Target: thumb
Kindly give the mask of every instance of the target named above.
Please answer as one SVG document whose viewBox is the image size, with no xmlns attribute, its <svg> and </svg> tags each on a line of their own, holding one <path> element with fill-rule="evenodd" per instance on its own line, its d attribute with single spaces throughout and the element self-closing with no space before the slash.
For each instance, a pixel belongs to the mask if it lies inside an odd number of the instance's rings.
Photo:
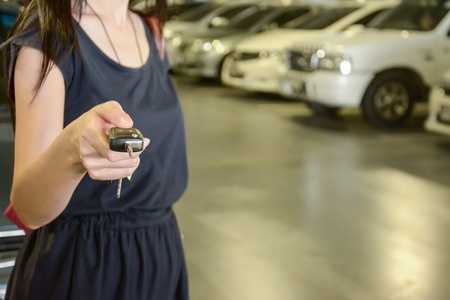
<svg viewBox="0 0 450 300">
<path fill-rule="evenodd" d="M 129 115 L 123 110 L 120 104 L 116 101 L 108 101 L 93 108 L 94 112 L 108 124 L 105 125 L 106 129 L 111 127 L 130 128 L 133 126 L 133 121 Z"/>
</svg>

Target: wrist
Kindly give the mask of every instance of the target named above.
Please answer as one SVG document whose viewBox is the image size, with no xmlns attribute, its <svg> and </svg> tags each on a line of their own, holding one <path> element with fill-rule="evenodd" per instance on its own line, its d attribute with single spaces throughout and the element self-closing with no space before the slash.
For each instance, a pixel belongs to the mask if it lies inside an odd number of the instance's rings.
<svg viewBox="0 0 450 300">
<path fill-rule="evenodd" d="M 64 137 L 63 145 L 62 149 L 69 162 L 69 163 L 74 170 L 81 175 L 83 175 L 88 171 L 84 167 L 81 160 L 79 150 L 79 136 L 78 131 L 76 127 L 76 122 L 73 122 L 64 128 L 63 133 Z"/>
</svg>

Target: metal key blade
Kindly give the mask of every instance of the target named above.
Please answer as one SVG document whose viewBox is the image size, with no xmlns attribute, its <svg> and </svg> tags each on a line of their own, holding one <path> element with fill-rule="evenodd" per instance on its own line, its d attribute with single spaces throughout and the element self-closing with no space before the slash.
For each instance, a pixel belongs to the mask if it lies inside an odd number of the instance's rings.
<svg viewBox="0 0 450 300">
<path fill-rule="evenodd" d="M 129 143 L 127 146 L 127 152 L 128 152 L 130 159 L 132 156 L 132 154 L 133 150 L 131 145 Z M 128 176 L 127 177 L 127 178 L 130 182 L 131 180 L 132 175 Z"/>
<path fill-rule="evenodd" d="M 122 177 L 118 182 L 117 192 L 116 194 L 118 199 L 119 199 L 121 195 L 122 183 Z M 127 146 L 127 151 L 131 159 L 132 155 L 133 150 L 131 145 L 129 143 Z M 129 179 L 127 180 L 131 181 L 131 175 L 126 177 Z"/>
<path fill-rule="evenodd" d="M 117 191 L 116 196 L 117 194 L 117 199 L 119 199 L 121 194 L 122 184 L 122 179 L 119 179 L 118 184 Z"/>
</svg>

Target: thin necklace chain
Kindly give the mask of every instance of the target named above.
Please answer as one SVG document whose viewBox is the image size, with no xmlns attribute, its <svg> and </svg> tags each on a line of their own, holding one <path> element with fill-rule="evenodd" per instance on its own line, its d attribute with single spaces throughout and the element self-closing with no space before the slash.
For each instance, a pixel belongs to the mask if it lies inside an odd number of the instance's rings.
<svg viewBox="0 0 450 300">
<path fill-rule="evenodd" d="M 100 22 L 107 37 L 118 62 L 122 64 L 117 51 L 110 36 L 104 23 L 100 16 L 98 14 L 88 2 L 86 2 L 88 6 L 93 12 L 96 17 Z M 134 22 L 132 21 L 130 17 L 128 12 L 127 16 L 132 26 L 133 31 L 138 51 L 142 66 L 144 63 L 144 61 L 141 47 L 138 40 L 137 33 Z"/>
</svg>

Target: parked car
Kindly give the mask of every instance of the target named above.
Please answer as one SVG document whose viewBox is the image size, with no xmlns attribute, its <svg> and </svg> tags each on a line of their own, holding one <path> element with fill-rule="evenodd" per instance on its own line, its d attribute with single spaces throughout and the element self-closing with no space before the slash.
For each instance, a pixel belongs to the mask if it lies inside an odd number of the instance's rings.
<svg viewBox="0 0 450 300">
<path fill-rule="evenodd" d="M 232 18 L 243 11 L 255 5 L 252 3 L 248 3 L 228 4 L 224 5 L 212 2 L 181 15 L 168 22 L 164 28 L 164 35 L 166 42 L 168 55 L 171 66 L 178 64 L 177 59 L 179 56 L 180 37 L 187 33 L 207 29 L 213 29 L 217 27 L 222 27 L 228 25 Z"/>
<path fill-rule="evenodd" d="M 293 43 L 315 37 L 326 40 L 328 35 L 345 30 L 355 24 L 365 25 L 374 18 L 387 9 L 397 4 L 399 1 L 382 0 L 363 3 L 359 1 L 342 1 L 337 4 L 322 6 L 316 6 L 310 14 L 301 17 L 288 23 L 282 28 L 257 35 L 238 44 L 233 55 L 225 60 L 221 79 L 228 85 L 254 91 L 279 93 L 279 77 L 286 72 L 285 59 L 285 52 Z"/>
<path fill-rule="evenodd" d="M 15 262 L 15 258 L 19 249 L 24 241 L 25 235 L 24 231 L 11 224 L 7 219 L 0 215 L 0 300 L 5 299 L 5 293 L 9 277 Z M 22 1 L 14 0 L 5 0 L 0 2 L 0 43 L 4 41 L 15 22 L 19 13 L 22 8 Z M 12 155 L 14 151 L 9 151 L 2 149 L 0 156 L 0 178 L 2 178 L 0 185 L 0 194 L 2 198 L 0 200 L 0 208 L 2 212 L 6 207 L 9 201 L 9 186 L 12 176 L 12 168 L 11 163 L 13 159 Z M 4 105 L 7 99 L 6 88 L 6 77 L 2 69 L 0 80 L 0 114 L 3 120 L 9 119 L 3 115 L 9 116 L 9 111 Z M 3 55 L 0 59 L 3 60 Z M 4 62 L 0 61 L 1 65 Z"/>
<path fill-rule="evenodd" d="M 299 44 L 290 51 L 288 63 L 290 70 L 281 81 L 280 88 L 283 94 L 306 99 L 316 111 L 335 111 L 342 107 L 360 107 L 368 121 L 376 126 L 390 128 L 401 126 L 410 117 L 416 102 L 428 99 L 429 87 L 438 82 L 444 72 L 450 68 L 450 40 L 449 36 L 450 24 L 449 6 L 445 4 L 432 4 L 433 2 L 407 1 L 376 19 L 367 30 L 344 33 L 324 41 L 317 40 Z"/>
<path fill-rule="evenodd" d="M 19 229 L 14 225 L 1 225 L 0 228 L 0 300 L 5 299 L 6 289 L 9 277 L 13 267 L 15 263 L 15 258 L 25 239 L 25 234 L 23 230 Z"/>
<path fill-rule="evenodd" d="M 229 3 L 227 2 L 223 4 L 216 2 L 208 2 L 206 4 L 191 10 L 176 17 L 175 17 L 166 24 L 164 28 L 164 35 L 168 42 L 168 50 L 170 49 L 171 39 L 175 36 L 196 30 L 219 27 L 222 26 L 227 25 L 234 16 L 255 4 L 254 2 L 247 2 Z"/>
<path fill-rule="evenodd" d="M 8 281 L 10 274 L 15 263 L 15 259 L 20 248 L 25 238 L 25 232 L 14 225 L 7 219 L 3 215 L 2 213 L 9 203 L 9 197 L 11 188 L 13 171 L 13 157 L 14 153 L 12 132 L 10 126 L 10 113 L 8 107 L 0 104 L 0 132 L 2 139 L 2 147 L 0 153 L 0 239 L 0 300 L 5 299 L 5 294 Z"/>
<path fill-rule="evenodd" d="M 440 85 L 433 88 L 431 93 L 429 115 L 425 125 L 427 130 L 433 131 L 439 133 L 450 135 L 450 71 L 447 71 L 444 76 L 444 79 Z"/>
<path fill-rule="evenodd" d="M 233 51 L 237 43 L 252 35 L 262 32 L 269 29 L 277 28 L 296 18 L 309 12 L 311 7 L 305 6 L 277 6 L 255 5 L 238 13 L 228 25 L 208 30 L 201 30 L 183 34 L 173 39 L 172 47 L 177 49 L 172 49 L 172 53 L 176 53 L 178 56 L 173 58 L 172 69 L 176 71 L 196 76 L 215 78 L 220 77 L 224 59 L 228 55 Z"/>
</svg>

